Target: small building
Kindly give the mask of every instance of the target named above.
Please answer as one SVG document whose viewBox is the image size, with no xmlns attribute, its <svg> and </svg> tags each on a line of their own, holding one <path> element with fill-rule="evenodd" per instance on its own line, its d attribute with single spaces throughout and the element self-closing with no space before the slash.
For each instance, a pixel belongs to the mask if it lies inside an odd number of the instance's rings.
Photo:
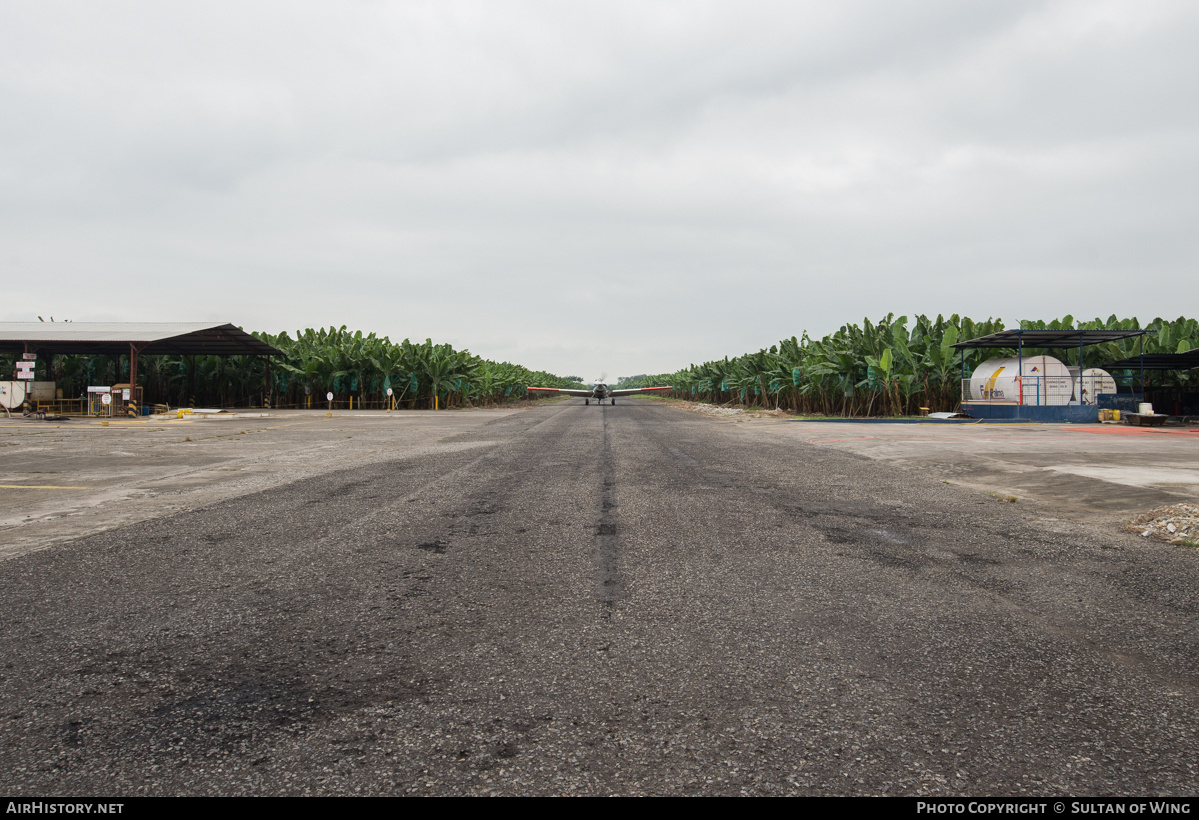
<svg viewBox="0 0 1199 820">
<path fill-rule="evenodd" d="M 138 359 L 140 355 L 171 355 L 261 356 L 264 364 L 264 388 L 269 377 L 270 357 L 284 355 L 281 351 L 230 323 L 152 322 L 0 322 L 0 352 L 18 354 L 14 377 L 22 381 L 33 381 L 37 358 L 48 354 L 129 356 L 129 380 L 126 384 L 107 385 L 107 391 L 97 391 L 97 403 L 101 392 L 111 396 L 108 413 L 114 412 L 111 405 L 120 403 L 118 414 L 138 415 L 142 407 L 141 388 L 138 384 Z M 32 399 L 29 391 L 22 388 L 22 394 Z"/>
<path fill-rule="evenodd" d="M 1085 366 L 1086 348 L 1093 345 L 1139 337 L 1142 355 L 1144 330 L 1086 330 L 1068 329 L 1007 330 L 953 345 L 962 354 L 962 410 L 971 417 L 1052 422 L 1098 422 L 1100 409 L 1117 409 L 1134 413 L 1144 398 L 1144 368 L 1139 369 L 1140 380 L 1129 379 L 1123 391 L 1107 371 Z M 1000 350 L 1007 355 L 986 360 L 968 377 L 965 371 L 965 350 Z M 1045 351 L 1076 350 L 1079 356 L 1078 368 L 1071 368 Z"/>
<path fill-rule="evenodd" d="M 1143 387 L 1144 401 L 1154 404 L 1155 412 L 1183 417 L 1199 416 L 1199 383 L 1192 377 L 1199 366 L 1199 347 L 1182 353 L 1158 353 L 1128 358 L 1103 365 L 1112 375 L 1123 376 L 1143 370 Z M 1184 377 L 1190 370 L 1192 378 Z"/>
</svg>

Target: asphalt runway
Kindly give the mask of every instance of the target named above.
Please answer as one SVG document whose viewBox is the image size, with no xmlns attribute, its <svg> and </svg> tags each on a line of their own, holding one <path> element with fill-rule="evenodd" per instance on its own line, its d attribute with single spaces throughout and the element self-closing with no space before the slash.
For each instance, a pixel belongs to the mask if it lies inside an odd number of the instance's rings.
<svg viewBox="0 0 1199 820">
<path fill-rule="evenodd" d="M 11 795 L 230 794 L 1194 794 L 1197 789 L 1197 554 L 1116 534 L 1042 528 L 1020 508 L 894 465 L 786 436 L 745 436 L 737 427 L 641 400 L 612 406 L 571 402 L 509 414 L 445 440 L 451 447 L 310 478 L 168 517 L 145 521 L 0 562 L 0 791 Z"/>
</svg>

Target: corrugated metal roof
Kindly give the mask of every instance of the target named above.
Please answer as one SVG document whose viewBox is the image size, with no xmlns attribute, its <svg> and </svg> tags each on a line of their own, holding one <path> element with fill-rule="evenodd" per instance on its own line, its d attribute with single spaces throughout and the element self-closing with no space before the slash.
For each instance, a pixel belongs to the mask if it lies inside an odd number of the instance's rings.
<svg viewBox="0 0 1199 820">
<path fill-rule="evenodd" d="M 1148 331 L 1140 330 L 1031 329 L 1027 330 L 1012 329 L 998 332 L 968 341 L 959 342 L 951 347 L 955 349 L 1004 348 L 1016 349 L 1018 345 L 1033 348 L 1069 348 L 1104 343 L 1144 335 Z"/>
<path fill-rule="evenodd" d="M 0 322 L 0 341 L 102 341 L 145 342 L 165 339 L 200 331 L 222 327 L 225 323 L 195 322 Z"/>
<path fill-rule="evenodd" d="M 0 350 L 21 351 L 28 347 L 51 353 L 90 353 L 113 354 L 128 353 L 130 344 L 138 345 L 140 353 L 149 354 L 282 355 L 280 351 L 230 323 L 184 322 L 0 322 Z"/>
<path fill-rule="evenodd" d="M 1165 354 L 1146 354 L 1143 358 L 1143 365 L 1145 370 L 1172 370 L 1183 371 L 1199 367 L 1199 348 L 1185 353 Z M 1107 370 L 1118 370 L 1125 369 L 1138 370 L 1142 365 L 1142 357 L 1135 356 L 1117 361 L 1098 365 Z"/>
</svg>

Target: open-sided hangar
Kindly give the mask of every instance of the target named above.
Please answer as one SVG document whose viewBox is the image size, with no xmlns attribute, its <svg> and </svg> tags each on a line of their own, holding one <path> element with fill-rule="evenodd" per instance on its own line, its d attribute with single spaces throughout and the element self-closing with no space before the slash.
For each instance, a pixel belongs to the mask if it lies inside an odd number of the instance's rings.
<svg viewBox="0 0 1199 820">
<path fill-rule="evenodd" d="M 110 388 L 125 387 L 129 392 L 111 393 L 114 413 L 138 415 L 142 406 L 141 388 L 136 380 L 139 355 L 215 355 L 219 356 L 250 355 L 262 357 L 264 362 L 264 389 L 269 378 L 270 356 L 283 355 L 281 351 L 230 323 L 189 322 L 4 322 L 0 324 L 0 352 L 17 354 L 15 379 L 7 384 L 6 392 L 10 402 L 20 406 L 27 393 L 24 383 L 33 382 L 37 359 L 41 355 L 103 355 L 128 357 L 129 379 L 125 385 L 103 386 Z"/>
</svg>

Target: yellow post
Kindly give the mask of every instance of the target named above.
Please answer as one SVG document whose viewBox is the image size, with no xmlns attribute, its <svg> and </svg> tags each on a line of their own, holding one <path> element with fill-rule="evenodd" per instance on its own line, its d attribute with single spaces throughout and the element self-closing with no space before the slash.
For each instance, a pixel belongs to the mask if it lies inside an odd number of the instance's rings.
<svg viewBox="0 0 1199 820">
<path fill-rule="evenodd" d="M 353 398 L 352 393 L 349 398 L 349 408 L 352 412 L 353 406 Z"/>
<path fill-rule="evenodd" d="M 435 408 L 433 409 L 438 410 L 439 408 L 439 398 L 440 397 L 435 394 Z"/>
</svg>

